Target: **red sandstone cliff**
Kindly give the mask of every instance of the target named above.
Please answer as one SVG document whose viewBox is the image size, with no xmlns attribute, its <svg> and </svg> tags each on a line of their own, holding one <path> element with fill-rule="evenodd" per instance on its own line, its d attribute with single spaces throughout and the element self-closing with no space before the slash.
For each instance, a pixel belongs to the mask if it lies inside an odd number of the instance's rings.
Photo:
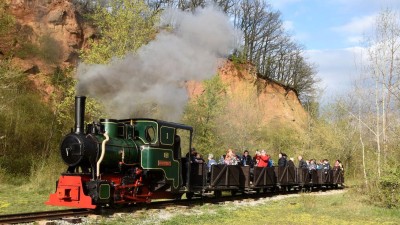
<svg viewBox="0 0 400 225">
<path fill-rule="evenodd" d="M 255 89 L 254 100 L 255 104 L 253 105 L 261 114 L 262 125 L 286 125 L 296 129 L 301 129 L 306 125 L 307 114 L 301 104 L 295 91 L 278 83 L 271 80 L 266 80 L 258 77 L 252 65 L 236 65 L 228 60 L 222 64 L 218 70 L 218 73 L 223 83 L 227 85 L 227 96 L 244 96 L 244 90 Z M 203 88 L 200 82 L 191 81 L 187 83 L 187 87 L 190 98 L 194 98 L 203 92 Z M 256 109 L 248 108 L 249 112 Z"/>
</svg>

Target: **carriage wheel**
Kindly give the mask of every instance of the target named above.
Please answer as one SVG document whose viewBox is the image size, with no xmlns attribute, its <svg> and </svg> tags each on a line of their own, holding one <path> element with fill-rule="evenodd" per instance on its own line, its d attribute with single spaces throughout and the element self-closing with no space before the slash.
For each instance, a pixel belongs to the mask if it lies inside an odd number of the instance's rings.
<svg viewBox="0 0 400 225">
<path fill-rule="evenodd" d="M 218 190 L 215 190 L 214 193 L 215 198 L 220 198 L 222 195 L 222 191 Z"/>
<path fill-rule="evenodd" d="M 238 190 L 234 189 L 232 190 L 231 191 L 231 196 L 235 196 L 237 194 Z"/>
</svg>

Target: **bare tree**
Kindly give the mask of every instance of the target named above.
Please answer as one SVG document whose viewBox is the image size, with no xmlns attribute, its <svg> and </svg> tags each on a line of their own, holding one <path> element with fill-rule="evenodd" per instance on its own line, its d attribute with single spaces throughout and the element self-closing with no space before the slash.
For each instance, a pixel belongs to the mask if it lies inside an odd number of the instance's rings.
<svg viewBox="0 0 400 225">
<path fill-rule="evenodd" d="M 400 69 L 399 65 L 400 49 L 400 16 L 394 12 L 389 10 L 386 10 L 381 12 L 377 18 L 374 32 L 368 40 L 368 52 L 369 62 L 368 71 L 375 84 L 375 104 L 376 116 L 375 120 L 377 157 L 378 165 L 378 177 L 381 173 L 381 151 L 383 151 L 383 164 L 387 163 L 388 146 L 389 138 L 387 131 L 393 125 L 390 120 L 391 115 L 395 114 L 396 109 L 393 98 L 400 100 L 400 92 L 398 88 L 400 84 Z"/>
<path fill-rule="evenodd" d="M 239 7 L 234 12 L 234 22 L 236 27 L 242 30 L 243 34 L 243 49 L 241 53 L 247 60 L 252 62 L 257 68 L 261 77 L 269 78 L 296 89 L 299 94 L 307 97 L 315 94 L 315 83 L 319 81 L 315 76 L 316 73 L 315 66 L 307 62 L 303 52 L 303 48 L 294 42 L 290 36 L 286 33 L 281 19 L 281 15 L 279 11 L 274 11 L 269 4 L 264 1 L 254 0 L 242 0 Z"/>
</svg>

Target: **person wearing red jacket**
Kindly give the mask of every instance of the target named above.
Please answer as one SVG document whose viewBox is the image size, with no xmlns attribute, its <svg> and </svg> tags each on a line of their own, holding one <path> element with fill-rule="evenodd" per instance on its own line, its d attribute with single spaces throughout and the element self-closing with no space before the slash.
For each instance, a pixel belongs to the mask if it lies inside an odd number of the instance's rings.
<svg viewBox="0 0 400 225">
<path fill-rule="evenodd" d="M 257 155 L 257 160 L 259 161 L 257 166 L 260 167 L 268 167 L 269 157 L 270 156 L 266 155 L 266 151 L 265 150 L 261 150 L 261 154 L 259 155 Z"/>
</svg>

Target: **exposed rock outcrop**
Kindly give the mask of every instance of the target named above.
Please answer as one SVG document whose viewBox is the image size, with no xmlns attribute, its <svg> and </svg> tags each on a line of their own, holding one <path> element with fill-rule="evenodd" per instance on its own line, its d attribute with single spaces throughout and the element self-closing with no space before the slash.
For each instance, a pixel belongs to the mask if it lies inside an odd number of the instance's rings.
<svg viewBox="0 0 400 225">
<path fill-rule="evenodd" d="M 30 67 L 37 67 L 42 73 L 51 73 L 55 67 L 54 65 L 64 67 L 77 64 L 79 50 L 85 45 L 87 41 L 94 33 L 94 29 L 84 23 L 81 15 L 74 4 L 70 1 L 63 0 L 53 1 L 38 1 L 14 0 L 9 2 L 9 10 L 16 20 L 16 24 L 15 32 L 20 38 L 17 44 L 22 45 L 26 42 L 38 47 L 41 52 L 40 57 L 27 57 L 23 59 L 25 68 L 27 63 L 32 65 Z M 48 61 L 43 63 L 37 61 Z"/>
<path fill-rule="evenodd" d="M 228 60 L 222 64 L 218 70 L 218 73 L 223 83 L 227 85 L 227 95 L 242 95 L 242 91 L 249 87 L 253 87 L 257 92 L 254 101 L 257 109 L 262 114 L 260 123 L 264 125 L 286 125 L 299 130 L 303 129 L 306 124 L 307 114 L 302 105 L 295 90 L 289 88 L 274 81 L 259 78 L 253 66 L 249 64 L 236 65 L 231 61 Z M 201 82 L 191 81 L 187 83 L 187 88 L 190 98 L 195 98 L 204 92 Z"/>
</svg>

